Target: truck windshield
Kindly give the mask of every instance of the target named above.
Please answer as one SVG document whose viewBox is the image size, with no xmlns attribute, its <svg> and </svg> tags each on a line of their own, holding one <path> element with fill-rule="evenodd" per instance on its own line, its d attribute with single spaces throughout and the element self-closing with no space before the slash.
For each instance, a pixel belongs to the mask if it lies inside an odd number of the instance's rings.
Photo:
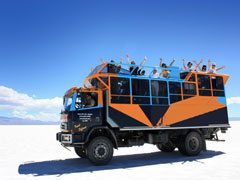
<svg viewBox="0 0 240 180">
<path fill-rule="evenodd" d="M 64 110 L 70 110 L 70 109 L 72 102 L 73 97 L 71 96 L 67 98 L 65 96 L 63 107 L 64 105 Z"/>
</svg>

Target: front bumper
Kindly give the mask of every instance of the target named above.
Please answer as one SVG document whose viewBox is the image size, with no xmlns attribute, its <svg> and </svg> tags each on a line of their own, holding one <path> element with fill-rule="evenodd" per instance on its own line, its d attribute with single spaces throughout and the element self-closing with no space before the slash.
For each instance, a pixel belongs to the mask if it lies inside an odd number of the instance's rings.
<svg viewBox="0 0 240 180">
<path fill-rule="evenodd" d="M 56 140 L 67 146 L 70 146 L 76 143 L 79 144 L 84 144 L 84 134 L 71 134 L 62 132 L 58 132 L 56 135 Z"/>
</svg>

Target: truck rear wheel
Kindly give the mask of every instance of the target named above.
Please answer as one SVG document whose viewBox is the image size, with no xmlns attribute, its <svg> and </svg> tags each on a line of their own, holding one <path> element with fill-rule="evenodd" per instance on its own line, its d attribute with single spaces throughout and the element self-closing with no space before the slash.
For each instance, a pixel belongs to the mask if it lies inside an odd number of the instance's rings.
<svg viewBox="0 0 240 180">
<path fill-rule="evenodd" d="M 93 164 L 98 165 L 104 165 L 108 163 L 112 158 L 113 154 L 113 146 L 111 141 L 107 138 L 103 136 L 99 136 L 101 137 L 97 137 L 91 140 L 87 148 L 87 156 L 88 158 Z"/>
<path fill-rule="evenodd" d="M 157 144 L 157 148 L 163 152 L 173 152 L 175 150 L 175 146 L 170 143 L 165 143 L 167 144 Z"/>
<path fill-rule="evenodd" d="M 194 131 L 188 133 L 185 137 L 181 138 L 178 148 L 180 152 L 184 155 L 190 156 L 194 156 L 199 155 L 203 148 L 203 141 L 199 133 Z"/>
<path fill-rule="evenodd" d="M 86 149 L 82 147 L 74 147 L 75 152 L 78 156 L 82 158 L 86 158 L 87 157 L 86 153 Z"/>
</svg>

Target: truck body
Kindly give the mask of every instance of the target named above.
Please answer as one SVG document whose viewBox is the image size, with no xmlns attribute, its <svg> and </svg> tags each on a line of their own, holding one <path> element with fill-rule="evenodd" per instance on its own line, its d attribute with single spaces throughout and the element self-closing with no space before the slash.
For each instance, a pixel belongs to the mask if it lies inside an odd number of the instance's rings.
<svg viewBox="0 0 240 180">
<path fill-rule="evenodd" d="M 225 85 L 229 77 L 228 75 L 181 71 L 178 67 L 168 67 L 170 73 L 168 77 L 162 78 L 152 78 L 148 75 L 144 76 L 137 75 L 133 75 L 126 69 L 122 68 L 123 64 L 111 63 L 106 63 L 96 67 L 85 80 L 83 88 L 74 87 L 70 89 L 65 93 L 63 102 L 64 108 L 61 113 L 61 132 L 57 133 L 57 140 L 65 147 L 74 147 L 76 153 L 83 158 L 87 158 L 93 163 L 97 165 L 107 164 L 113 156 L 113 150 L 122 147 L 140 146 L 146 143 L 155 144 L 161 151 L 168 152 L 172 152 L 177 148 L 182 154 L 191 156 L 199 154 L 202 150 L 206 150 L 206 144 L 205 140 L 218 140 L 217 135 L 217 131 L 225 132 L 230 127 L 228 119 L 227 107 L 225 93 Z M 92 107 L 86 107 L 87 95 L 90 93 L 96 104 Z M 157 67 L 143 66 L 141 67 L 150 69 L 149 74 Z M 165 69 L 158 67 L 157 69 Z"/>
</svg>

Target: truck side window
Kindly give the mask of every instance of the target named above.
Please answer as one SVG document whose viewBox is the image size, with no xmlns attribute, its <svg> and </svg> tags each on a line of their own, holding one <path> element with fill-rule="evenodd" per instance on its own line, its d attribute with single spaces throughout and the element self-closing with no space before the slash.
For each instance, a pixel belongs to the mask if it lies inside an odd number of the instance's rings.
<svg viewBox="0 0 240 180">
<path fill-rule="evenodd" d="M 215 89 L 220 90 L 224 90 L 223 79 L 221 76 L 211 76 L 212 82 L 212 88 Z"/>
<path fill-rule="evenodd" d="M 196 95 L 196 84 L 194 83 L 183 83 L 183 94 L 186 95 Z"/>
<path fill-rule="evenodd" d="M 114 95 L 130 95 L 130 91 L 129 78 L 112 77 L 111 77 L 111 94 Z"/>
<path fill-rule="evenodd" d="M 171 104 L 182 100 L 181 91 L 181 83 L 179 82 L 169 82 L 169 86 L 170 98 L 170 102 Z"/>
<path fill-rule="evenodd" d="M 169 90 L 171 94 L 181 94 L 181 84 L 178 82 L 169 82 Z"/>
<path fill-rule="evenodd" d="M 132 103 L 135 104 L 150 104 L 150 99 L 149 95 L 150 97 L 149 88 L 149 80 L 143 79 L 132 79 L 132 95 L 133 95 L 132 99 Z M 145 96 L 147 97 L 144 97 Z"/>
<path fill-rule="evenodd" d="M 90 78 L 86 84 L 87 88 L 98 88 L 102 89 L 106 87 L 96 78 L 92 78 L 91 80 Z"/>
<path fill-rule="evenodd" d="M 211 88 L 210 83 L 210 76 L 208 75 L 198 75 L 198 79 L 199 95 L 202 96 L 212 96 Z"/>
<path fill-rule="evenodd" d="M 201 89 L 211 89 L 210 84 L 210 77 L 207 75 L 198 75 L 198 87 Z"/>
<path fill-rule="evenodd" d="M 151 83 L 151 88 L 152 100 L 152 104 L 155 104 L 168 105 L 168 97 L 167 82 L 165 81 L 152 80 Z"/>
<path fill-rule="evenodd" d="M 219 96 L 224 97 L 225 95 L 223 82 L 223 78 L 220 76 L 211 76 L 212 84 L 213 92 L 213 96 Z"/>
<path fill-rule="evenodd" d="M 151 83 L 151 90 L 152 96 L 154 96 L 167 97 L 168 95 L 167 86 L 167 82 L 165 81 L 152 80 Z"/>
<path fill-rule="evenodd" d="M 132 79 L 132 95 L 145 96 L 149 96 L 149 80 L 139 79 Z"/>
</svg>

